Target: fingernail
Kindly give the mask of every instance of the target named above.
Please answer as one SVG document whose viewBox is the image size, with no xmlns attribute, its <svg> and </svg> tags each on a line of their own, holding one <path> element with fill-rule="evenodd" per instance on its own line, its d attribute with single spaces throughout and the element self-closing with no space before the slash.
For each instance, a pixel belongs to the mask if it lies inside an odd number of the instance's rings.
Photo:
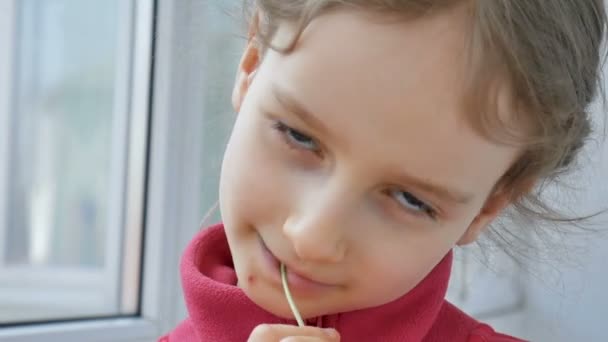
<svg viewBox="0 0 608 342">
<path fill-rule="evenodd" d="M 338 337 L 338 334 L 336 330 L 332 328 L 325 328 L 327 329 L 323 329 L 323 330 L 329 337 L 336 338 Z"/>
</svg>

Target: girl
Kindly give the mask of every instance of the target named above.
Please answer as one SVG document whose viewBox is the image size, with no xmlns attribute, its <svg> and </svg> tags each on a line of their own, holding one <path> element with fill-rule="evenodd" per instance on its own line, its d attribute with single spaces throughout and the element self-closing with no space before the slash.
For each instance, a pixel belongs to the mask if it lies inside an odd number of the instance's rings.
<svg viewBox="0 0 608 342">
<path fill-rule="evenodd" d="M 258 0 L 252 5 L 249 38 L 239 65 L 232 100 L 237 117 L 225 154 L 221 175 L 220 204 L 223 223 L 204 230 L 188 246 L 181 263 L 183 287 L 190 317 L 160 341 L 379 341 L 517 341 L 466 315 L 444 299 L 450 271 L 453 247 L 471 244 L 508 205 L 523 208 L 539 201 L 534 196 L 535 185 L 554 177 L 570 165 L 591 130 L 587 110 L 598 89 L 600 47 L 606 23 L 603 0 L 489 0 L 485 1 L 425 0 Z M 282 287 L 280 264 L 287 265 L 287 283 L 307 327 L 297 327 Z"/>
</svg>

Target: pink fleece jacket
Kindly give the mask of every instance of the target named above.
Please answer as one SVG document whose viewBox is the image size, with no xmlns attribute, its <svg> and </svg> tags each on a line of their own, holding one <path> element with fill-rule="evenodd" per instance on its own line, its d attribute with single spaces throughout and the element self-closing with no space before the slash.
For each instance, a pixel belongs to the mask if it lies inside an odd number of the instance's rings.
<svg viewBox="0 0 608 342">
<path fill-rule="evenodd" d="M 223 226 L 219 224 L 203 230 L 191 241 L 182 258 L 181 265 L 182 284 L 189 317 L 168 334 L 160 338 L 158 342 L 246 342 L 253 328 L 262 323 L 296 324 L 294 322 L 279 318 L 261 308 L 252 302 L 240 288 L 236 287 L 237 279 Z M 419 341 L 430 342 L 505 342 L 522 340 L 497 333 L 490 327 L 471 318 L 444 299 L 450 275 L 452 256 L 451 251 L 416 287 L 399 299 L 381 306 L 367 309 L 319 317 L 307 322 L 322 327 L 332 327 L 339 331 L 344 342 L 375 341 L 392 342 L 400 341 L 415 342 Z"/>
</svg>

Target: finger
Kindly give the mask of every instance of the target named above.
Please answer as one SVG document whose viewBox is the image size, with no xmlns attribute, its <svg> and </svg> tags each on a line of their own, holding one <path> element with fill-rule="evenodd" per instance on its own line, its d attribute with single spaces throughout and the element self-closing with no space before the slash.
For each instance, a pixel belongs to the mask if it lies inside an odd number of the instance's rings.
<svg viewBox="0 0 608 342">
<path fill-rule="evenodd" d="M 335 340 L 329 339 L 330 340 L 317 337 L 303 336 L 292 336 L 281 339 L 280 342 L 322 342 L 333 341 Z"/>
<path fill-rule="evenodd" d="M 293 336 L 312 337 L 322 338 L 322 340 L 333 341 L 337 341 L 338 333 L 333 329 L 322 329 L 315 327 L 301 327 L 290 325 L 278 325 L 263 324 L 256 327 L 250 335 L 249 342 L 260 342 L 279 341 L 284 338 Z"/>
</svg>

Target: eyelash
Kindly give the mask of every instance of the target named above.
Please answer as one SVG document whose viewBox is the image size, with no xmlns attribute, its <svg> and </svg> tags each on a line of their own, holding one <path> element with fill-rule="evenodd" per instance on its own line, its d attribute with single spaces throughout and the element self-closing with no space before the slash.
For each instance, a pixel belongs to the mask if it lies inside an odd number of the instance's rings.
<svg viewBox="0 0 608 342">
<path fill-rule="evenodd" d="M 273 128 L 280 133 L 282 139 L 289 148 L 319 154 L 320 148 L 314 138 L 312 138 L 305 134 L 286 125 L 279 121 L 273 122 Z M 416 215 L 424 215 L 435 221 L 437 217 L 437 212 L 430 206 L 420 200 L 412 194 L 408 192 L 396 190 L 388 190 L 388 195 L 394 198 L 402 208 Z M 396 198 L 395 194 L 400 195 L 404 195 L 406 201 L 411 202 L 408 204 L 404 204 Z M 313 145 L 312 147 L 303 145 L 308 142 Z"/>
<path fill-rule="evenodd" d="M 284 141 L 290 148 L 312 152 L 317 154 L 320 152 L 320 148 L 315 140 L 307 135 L 290 127 L 279 121 L 277 121 L 273 124 L 273 128 L 279 132 Z M 313 145 L 312 147 L 308 146 L 304 146 L 307 142 Z"/>
<path fill-rule="evenodd" d="M 397 190 L 389 190 L 388 195 L 394 198 L 402 207 L 416 215 L 424 214 L 425 215 L 433 220 L 436 220 L 437 216 L 436 210 L 416 197 L 412 194 L 410 192 Z M 402 195 L 408 203 L 407 204 L 403 203 L 396 198 L 396 195 Z"/>
</svg>

